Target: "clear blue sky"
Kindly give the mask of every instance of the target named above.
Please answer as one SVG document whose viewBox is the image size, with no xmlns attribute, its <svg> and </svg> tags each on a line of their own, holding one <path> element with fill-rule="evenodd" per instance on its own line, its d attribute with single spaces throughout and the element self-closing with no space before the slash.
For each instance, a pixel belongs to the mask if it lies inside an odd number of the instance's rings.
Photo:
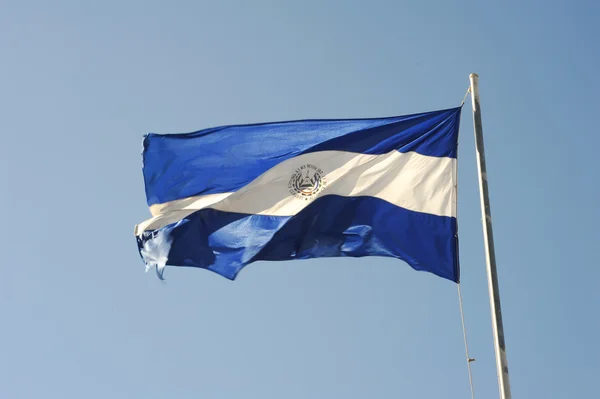
<svg viewBox="0 0 600 399">
<path fill-rule="evenodd" d="M 391 116 L 451 107 L 461 103 L 471 72 L 479 72 L 497 253 L 511 378 L 514 398 L 596 398 L 600 351 L 600 263 L 598 259 L 600 184 L 599 146 L 600 7 L 597 2 L 540 1 L 262 1 L 5 1 L 0 2 L 0 144 L 2 277 L 0 281 L 0 398 L 260 398 L 469 398 L 469 388 L 455 284 L 412 269 L 399 260 L 374 258 L 258 263 L 246 268 L 234 283 L 204 270 L 167 268 L 165 283 L 144 270 L 133 235 L 133 226 L 148 217 L 141 173 L 141 142 L 144 132 L 186 132 L 217 125 L 291 119 Z M 463 110 L 459 158 L 459 219 L 463 295 L 477 398 L 496 398 L 497 388 L 481 228 L 471 112 L 468 104 Z"/>
</svg>

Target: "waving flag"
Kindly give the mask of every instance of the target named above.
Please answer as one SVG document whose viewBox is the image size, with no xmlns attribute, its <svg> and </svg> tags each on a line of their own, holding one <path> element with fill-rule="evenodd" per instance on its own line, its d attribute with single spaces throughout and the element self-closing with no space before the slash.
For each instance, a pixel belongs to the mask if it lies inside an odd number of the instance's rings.
<svg viewBox="0 0 600 399">
<path fill-rule="evenodd" d="M 187 134 L 147 135 L 144 140 L 143 169 L 147 200 L 153 218 L 136 226 L 135 232 L 140 253 L 147 267 L 156 267 L 160 277 L 166 265 L 205 268 L 233 280 L 244 266 L 256 261 L 278 261 L 309 258 L 383 256 L 401 259 L 417 270 L 423 270 L 453 281 L 459 282 L 456 207 L 457 142 L 461 107 L 406 116 L 368 119 L 298 121 L 218 127 Z"/>
</svg>

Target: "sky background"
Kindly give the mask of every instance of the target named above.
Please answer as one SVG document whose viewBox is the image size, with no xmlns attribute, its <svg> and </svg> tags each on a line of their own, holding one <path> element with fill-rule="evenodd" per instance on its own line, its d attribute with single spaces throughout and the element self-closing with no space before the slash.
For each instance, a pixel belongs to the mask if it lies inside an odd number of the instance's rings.
<svg viewBox="0 0 600 399">
<path fill-rule="evenodd" d="M 400 260 L 378 258 L 317 260 L 250 265 L 232 282 L 205 270 L 166 268 L 164 283 L 145 271 L 133 235 L 134 225 L 148 218 L 141 171 L 142 134 L 192 131 L 217 125 L 308 118 L 350 118 L 400 115 L 458 106 L 464 97 L 470 72 L 478 72 L 510 376 L 514 398 L 594 398 L 600 369 L 600 263 L 598 259 L 600 204 L 599 131 L 600 3 L 592 1 L 316 1 L 0 1 L 0 207 L 2 211 L 0 301 L 0 399 L 35 398 L 250 398 L 263 399 L 350 398 L 470 398 L 456 284 L 412 269 Z M 498 395 L 485 267 L 470 102 L 462 112 L 459 158 L 459 220 L 462 287 L 476 398 L 492 398 Z"/>
</svg>

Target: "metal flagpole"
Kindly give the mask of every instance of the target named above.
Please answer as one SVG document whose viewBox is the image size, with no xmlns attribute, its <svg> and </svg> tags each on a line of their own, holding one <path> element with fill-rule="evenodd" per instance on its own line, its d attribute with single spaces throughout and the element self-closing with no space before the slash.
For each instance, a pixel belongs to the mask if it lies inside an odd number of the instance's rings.
<svg viewBox="0 0 600 399">
<path fill-rule="evenodd" d="M 474 126 L 479 182 L 485 250 L 487 269 L 488 283 L 494 340 L 500 399 L 511 399 L 510 385 L 501 310 L 495 254 L 492 226 L 492 222 L 488 189 L 488 183 L 484 147 L 483 133 L 478 82 L 479 76 L 473 72 L 470 76 L 470 87 L 472 102 Z"/>
</svg>

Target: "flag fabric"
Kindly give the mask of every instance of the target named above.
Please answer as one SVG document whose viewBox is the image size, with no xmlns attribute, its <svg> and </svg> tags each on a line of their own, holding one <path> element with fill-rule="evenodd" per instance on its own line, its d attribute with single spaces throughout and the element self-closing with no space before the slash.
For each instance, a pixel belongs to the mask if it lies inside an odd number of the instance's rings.
<svg viewBox="0 0 600 399">
<path fill-rule="evenodd" d="M 161 278 L 165 265 L 206 268 L 232 280 L 244 266 L 256 261 L 279 261 L 309 258 L 383 256 L 401 259 L 415 269 L 426 271 L 455 282 L 459 282 L 458 247 L 456 211 L 457 181 L 457 145 L 461 107 L 405 116 L 365 119 L 310 120 L 218 127 L 185 134 L 147 134 L 143 142 L 143 173 L 147 200 L 152 217 L 135 227 L 139 252 L 147 267 L 155 267 Z"/>
</svg>

